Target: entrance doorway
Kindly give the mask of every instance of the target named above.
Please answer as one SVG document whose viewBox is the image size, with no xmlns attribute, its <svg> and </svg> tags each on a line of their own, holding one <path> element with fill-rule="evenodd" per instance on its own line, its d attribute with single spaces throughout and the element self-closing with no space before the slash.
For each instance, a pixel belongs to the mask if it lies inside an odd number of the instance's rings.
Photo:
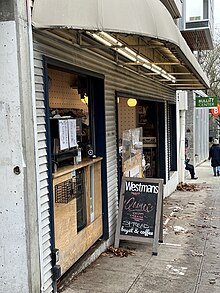
<svg viewBox="0 0 220 293">
<path fill-rule="evenodd" d="M 117 100 L 118 118 L 118 135 L 119 157 L 119 177 L 126 176 L 123 174 L 122 157 L 123 149 L 122 140 L 123 136 L 123 132 L 136 128 L 142 128 L 143 155 L 145 162 L 145 166 L 143 174 L 144 177 L 151 177 L 158 178 L 160 175 L 160 171 L 159 167 L 160 163 L 159 146 L 160 135 L 159 128 L 159 118 L 158 120 L 159 105 L 160 103 L 148 100 L 145 100 L 137 98 L 128 98 L 123 96 L 118 96 Z"/>
<path fill-rule="evenodd" d="M 53 247 L 59 250 L 59 260 L 57 264 L 61 266 L 61 276 L 97 241 L 108 233 L 108 218 L 106 204 L 107 200 L 106 167 L 106 153 L 105 122 L 104 99 L 104 79 L 97 76 L 93 76 L 87 72 L 55 60 L 49 59 L 45 61 L 45 74 L 46 90 L 45 101 L 47 116 L 47 137 L 48 151 L 49 181 L 52 231 Z"/>
</svg>

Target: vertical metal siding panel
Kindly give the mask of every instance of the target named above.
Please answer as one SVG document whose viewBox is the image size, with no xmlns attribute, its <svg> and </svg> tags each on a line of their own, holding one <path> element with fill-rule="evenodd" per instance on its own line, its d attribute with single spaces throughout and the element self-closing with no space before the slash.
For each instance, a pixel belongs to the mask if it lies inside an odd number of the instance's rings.
<svg viewBox="0 0 220 293">
<path fill-rule="evenodd" d="M 108 204 L 109 216 L 108 214 L 109 226 L 109 234 L 110 238 L 114 236 L 115 229 L 116 225 L 116 221 L 117 217 L 115 215 L 118 209 L 118 205 L 115 205 L 116 201 L 118 204 L 117 170 L 117 159 L 116 155 L 117 151 L 116 146 L 117 146 L 116 141 L 116 123 L 111 122 L 116 121 L 115 100 L 115 92 L 114 88 L 106 84 L 105 90 L 106 108 L 105 110 L 106 114 L 106 123 L 107 157 L 107 168 L 108 172 L 107 173 Z M 113 172 L 109 174 L 109 170 L 113 170 Z"/>
<path fill-rule="evenodd" d="M 49 203 L 48 180 L 47 155 L 46 136 L 45 113 L 44 98 L 43 75 L 43 65 L 42 54 L 40 54 L 35 51 L 34 54 L 35 78 L 36 103 L 37 123 L 37 127 L 38 149 L 39 178 L 40 182 L 38 182 L 40 189 L 38 201 L 39 201 L 39 218 L 40 239 L 41 261 L 41 279 L 42 285 L 41 283 L 42 292 L 47 293 L 53 292 L 52 267 L 51 250 L 51 246 L 50 242 L 51 238 L 50 231 L 50 216 Z"/>
<path fill-rule="evenodd" d="M 170 106 L 168 103 L 167 108 L 167 150 L 168 154 L 167 152 L 168 169 L 168 179 L 170 179 L 171 163 L 171 127 L 170 122 L 171 124 L 170 117 Z"/>
<path fill-rule="evenodd" d="M 168 104 L 169 103 L 165 102 L 165 160 L 166 176 L 166 183 L 169 179 L 169 149 L 168 142 L 169 144 L 168 139 L 168 118 L 167 120 L 168 114 Z"/>
<path fill-rule="evenodd" d="M 198 164 L 205 160 L 207 157 L 208 152 L 207 151 L 208 147 L 207 143 L 209 140 L 209 136 L 207 135 L 208 131 L 208 124 L 209 126 L 208 117 L 208 109 L 195 109 L 195 135 L 195 140 L 194 144 L 195 152 L 195 164 Z"/>
<path fill-rule="evenodd" d="M 44 54 L 50 57 L 73 65 L 82 68 L 102 74 L 105 76 L 105 105 L 106 123 L 107 167 L 107 180 L 109 211 L 109 233 L 113 238 L 115 230 L 118 201 L 117 171 L 117 153 L 116 136 L 117 132 L 116 125 L 115 93 L 116 91 L 147 98 L 152 98 L 152 100 L 168 100 L 174 102 L 175 100 L 175 90 L 163 85 L 155 80 L 151 80 L 144 77 L 119 66 L 103 57 L 97 56 L 99 55 L 88 50 L 89 49 L 84 50 L 76 47 L 67 39 L 62 40 L 60 37 L 58 42 L 51 32 L 42 32 L 34 34 L 35 43 L 35 47 Z M 114 170 L 114 172 L 109 172 L 109 170 Z"/>
</svg>

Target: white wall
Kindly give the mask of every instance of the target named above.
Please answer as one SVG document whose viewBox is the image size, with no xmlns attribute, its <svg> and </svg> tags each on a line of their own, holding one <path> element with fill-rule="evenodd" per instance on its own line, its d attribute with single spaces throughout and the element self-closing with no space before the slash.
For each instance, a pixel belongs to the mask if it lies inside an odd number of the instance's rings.
<svg viewBox="0 0 220 293">
<path fill-rule="evenodd" d="M 203 0 L 193 0 L 195 1 L 186 0 L 186 21 L 190 21 L 190 17 L 199 17 L 201 18 L 197 20 L 203 20 Z"/>
<path fill-rule="evenodd" d="M 24 293 L 35 292 L 39 293 L 41 284 L 40 275 L 39 236 L 36 183 L 35 144 L 33 109 L 33 81 L 31 75 L 31 65 L 30 40 L 29 29 L 27 21 L 27 15 L 26 0 L 20 0 L 13 6 L 9 1 L 7 9 L 13 9 L 11 14 L 15 16 L 16 21 L 10 20 L 0 22 L 0 79 L 1 83 L 0 90 L 0 182 L 1 189 L 0 214 L 0 227 L 1 231 L 0 244 L 0 292 L 9 293 L 15 292 Z"/>
<path fill-rule="evenodd" d="M 24 168 L 22 139 L 21 128 L 22 124 L 21 120 L 19 84 L 17 51 L 16 32 L 15 22 L 10 21 L 0 23 L 0 35 L 1 39 L 0 48 L 0 74 L 1 78 L 0 95 L 0 121 L 1 125 L 0 136 L 0 182 L 1 190 L 0 213 L 0 225 L 1 229 L 0 248 L 0 265 L 1 292 L 28 292 L 27 246 L 26 243 L 25 214 L 24 185 Z M 21 173 L 16 175 L 13 170 L 17 165 Z"/>
</svg>

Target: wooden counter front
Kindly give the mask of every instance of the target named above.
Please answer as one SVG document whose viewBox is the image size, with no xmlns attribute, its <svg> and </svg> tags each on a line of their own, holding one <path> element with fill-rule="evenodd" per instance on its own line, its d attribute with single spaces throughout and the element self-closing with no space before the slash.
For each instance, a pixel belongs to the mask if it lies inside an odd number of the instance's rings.
<svg viewBox="0 0 220 293">
<path fill-rule="evenodd" d="M 98 158 L 92 159 L 88 159 L 84 160 L 78 164 L 65 166 L 64 167 L 60 167 L 56 173 L 53 173 L 53 177 L 54 179 L 58 177 L 60 177 L 66 174 L 71 174 L 72 171 L 89 166 L 101 161 L 103 159 L 99 157 Z"/>
<path fill-rule="evenodd" d="M 72 171 L 84 168 L 85 187 L 86 209 L 86 227 L 81 230 L 82 231 L 77 232 L 77 214 L 76 197 L 67 203 L 54 203 L 54 213 L 55 235 L 55 246 L 59 249 L 60 255 L 60 259 L 59 263 L 61 267 L 61 274 L 65 273 L 94 243 L 102 236 L 102 203 L 101 180 L 101 162 L 102 158 L 96 158 L 96 159 L 84 161 L 77 165 L 73 165 L 60 168 L 57 172 L 53 174 L 53 188 L 54 190 L 56 185 L 72 178 Z M 93 202 L 94 200 L 93 212 L 91 209 L 91 194 L 94 194 Z"/>
</svg>

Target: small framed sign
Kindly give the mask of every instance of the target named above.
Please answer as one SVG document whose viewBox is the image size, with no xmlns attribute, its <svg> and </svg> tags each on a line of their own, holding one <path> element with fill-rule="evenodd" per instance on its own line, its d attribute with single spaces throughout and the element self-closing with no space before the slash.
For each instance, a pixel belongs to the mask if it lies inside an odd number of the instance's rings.
<svg viewBox="0 0 220 293">
<path fill-rule="evenodd" d="M 162 219 L 163 201 L 163 179 L 143 178 L 123 177 L 122 182 L 120 198 L 118 219 L 117 223 L 115 239 L 115 247 L 119 247 L 119 240 L 128 240 L 138 242 L 152 242 L 153 244 L 152 254 L 157 256 L 158 241 L 163 242 L 163 223 Z"/>
<path fill-rule="evenodd" d="M 196 107 L 199 108 L 212 108 L 217 107 L 217 96 L 213 96 L 215 97 L 196 97 Z"/>
</svg>

